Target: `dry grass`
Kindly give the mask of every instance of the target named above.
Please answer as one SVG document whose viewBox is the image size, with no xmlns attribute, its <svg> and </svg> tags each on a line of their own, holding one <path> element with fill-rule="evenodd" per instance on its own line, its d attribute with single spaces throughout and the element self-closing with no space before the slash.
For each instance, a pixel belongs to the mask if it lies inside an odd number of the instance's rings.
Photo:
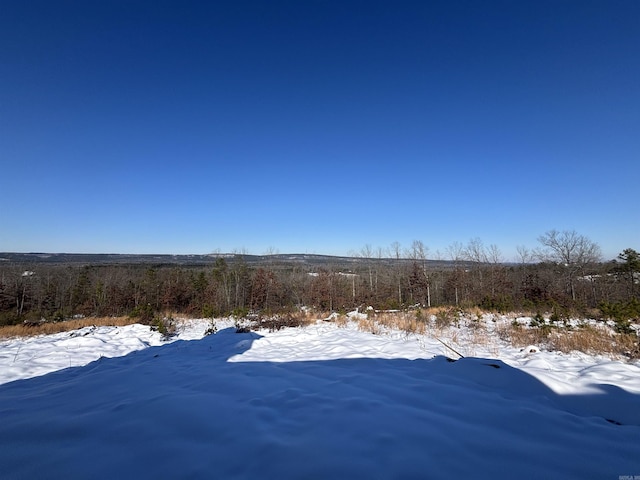
<svg viewBox="0 0 640 480">
<path fill-rule="evenodd" d="M 425 334 L 429 317 L 421 312 L 421 313 L 416 312 L 380 312 L 370 315 L 367 321 L 377 323 L 378 325 L 382 325 L 388 328 L 403 331 L 408 333 Z"/>
<path fill-rule="evenodd" d="M 440 313 L 453 311 L 454 307 L 448 306 L 436 306 L 438 307 L 434 307 L 426 308 L 422 309 L 422 312 L 427 315 L 437 315 Z"/>
<path fill-rule="evenodd" d="M 637 357 L 638 340 L 636 335 L 624 334 L 613 334 L 605 330 L 588 326 L 576 330 L 561 332 L 554 332 L 548 336 L 548 346 L 551 350 L 555 350 L 567 353 L 574 351 L 578 351 L 593 354 L 623 355 Z"/>
<path fill-rule="evenodd" d="M 382 330 L 380 325 L 374 318 L 370 317 L 368 318 L 363 318 L 358 320 L 358 328 L 363 331 L 371 333 L 375 335 L 382 333 Z"/>
<path fill-rule="evenodd" d="M 270 331 L 277 331 L 286 328 L 291 328 L 307 326 L 315 322 L 316 318 L 315 316 L 306 311 L 300 311 L 293 314 L 275 315 L 272 316 L 259 318 L 252 327 L 256 327 L 268 329 Z"/>
<path fill-rule="evenodd" d="M 526 328 L 514 325 L 509 325 L 498 328 L 498 333 L 501 338 L 516 347 L 525 347 L 529 345 L 545 346 L 549 351 L 559 351 L 565 353 L 576 351 L 594 355 L 622 356 L 636 358 L 640 356 L 638 336 L 630 334 L 617 334 L 604 327 L 585 325 L 576 329 L 554 328 Z"/>
<path fill-rule="evenodd" d="M 344 327 L 348 324 L 350 320 L 348 319 L 350 318 L 345 315 L 337 315 L 333 320 L 334 323 L 340 327 Z M 331 314 L 328 314 L 320 318 L 329 318 Z"/>
<path fill-rule="evenodd" d="M 539 345 L 547 342 L 547 334 L 544 330 L 538 329 L 530 329 L 517 325 L 507 325 L 496 328 L 499 338 L 500 338 L 515 347 L 525 347 L 529 345 Z"/>
<path fill-rule="evenodd" d="M 496 337 L 487 331 L 485 323 L 481 319 L 485 312 L 478 309 L 467 311 L 462 315 L 459 309 L 448 307 L 436 307 L 436 308 L 408 311 L 373 313 L 366 318 L 358 320 L 358 326 L 361 330 L 375 334 L 382 334 L 385 328 L 403 331 L 409 334 L 427 335 L 437 337 L 446 331 L 450 342 L 461 348 L 457 330 L 449 328 L 455 325 L 466 325 L 470 331 L 470 336 L 465 338 L 465 354 L 472 354 L 475 347 L 480 346 L 496 348 Z M 599 354 L 640 358 L 640 346 L 637 336 L 632 334 L 616 334 L 604 325 L 585 325 L 574 329 L 556 328 L 526 328 L 521 325 L 509 324 L 496 328 L 497 337 L 520 349 L 529 345 L 545 346 L 548 350 L 568 353 L 574 351 L 578 351 L 590 354 Z M 136 318 L 124 317 L 90 317 L 53 323 L 44 323 L 36 326 L 18 325 L 0 327 L 0 338 L 24 337 L 59 333 L 90 326 L 122 326 L 138 323 Z M 289 316 L 265 319 L 266 327 L 278 329 L 288 326 L 299 326 L 313 323 L 319 318 L 330 318 L 330 313 L 305 310 Z M 337 315 L 331 319 L 337 326 L 344 326 L 350 321 L 346 315 Z"/>
<path fill-rule="evenodd" d="M 449 307 L 436 308 L 399 312 L 378 312 L 358 321 L 358 327 L 363 331 L 379 334 L 386 328 L 403 331 L 410 334 L 428 335 L 435 338 L 445 335 L 456 349 L 462 349 L 466 355 L 473 355 L 476 347 L 483 347 L 498 352 L 499 339 L 519 348 L 531 345 L 543 346 L 548 350 L 566 353 L 577 351 L 594 354 L 640 358 L 640 348 L 637 336 L 632 334 L 616 334 L 604 325 L 591 326 L 587 325 L 572 329 L 561 327 L 526 328 L 521 325 L 508 324 L 496 328 L 495 333 L 489 333 L 483 316 L 487 313 L 479 309 L 464 311 Z M 457 326 L 466 327 L 467 331 L 463 340 L 459 339 L 459 330 Z M 513 314 L 513 319 L 521 316 Z"/>
<path fill-rule="evenodd" d="M 0 338 L 27 337 L 32 336 L 54 334 L 78 329 L 89 326 L 123 326 L 138 323 L 135 318 L 125 316 L 123 317 L 90 317 L 79 319 L 74 319 L 60 322 L 50 323 L 45 323 L 35 326 L 28 326 L 23 324 L 0 327 Z"/>
</svg>

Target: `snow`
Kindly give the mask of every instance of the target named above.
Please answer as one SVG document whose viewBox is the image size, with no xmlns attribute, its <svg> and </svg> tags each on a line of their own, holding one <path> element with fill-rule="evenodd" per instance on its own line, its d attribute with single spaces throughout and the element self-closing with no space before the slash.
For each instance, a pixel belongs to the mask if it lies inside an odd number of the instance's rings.
<svg viewBox="0 0 640 480">
<path fill-rule="evenodd" d="M 375 335 L 358 329 L 356 320 L 343 325 L 322 320 L 306 327 L 236 334 L 231 321 L 218 321 L 216 335 L 205 336 L 209 321 L 183 321 L 176 337 L 169 341 L 144 326 L 86 328 L 69 333 L 0 341 L 0 477 L 8 479 L 33 478 L 101 479 L 122 478 L 366 478 L 377 479 L 400 478 L 613 478 L 640 475 L 640 365 L 578 353 L 562 354 L 531 347 L 516 349 L 495 338 L 471 345 L 477 334 L 465 328 L 452 329 L 420 335 L 384 329 Z M 442 341 L 466 355 L 460 360 Z"/>
</svg>

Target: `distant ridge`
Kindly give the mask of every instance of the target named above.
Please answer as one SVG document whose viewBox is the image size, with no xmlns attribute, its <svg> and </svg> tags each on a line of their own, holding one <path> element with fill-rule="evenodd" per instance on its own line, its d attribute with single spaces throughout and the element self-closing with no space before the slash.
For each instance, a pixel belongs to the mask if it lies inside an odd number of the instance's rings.
<svg viewBox="0 0 640 480">
<path fill-rule="evenodd" d="M 402 258 L 370 258 L 313 254 L 282 254 L 254 255 L 238 253 L 186 254 L 177 255 L 165 254 L 95 254 L 73 253 L 30 253 L 0 252 L 0 263 L 23 264 L 64 264 L 87 265 L 127 265 L 125 264 L 203 266 L 213 265 L 221 258 L 230 263 L 241 261 L 252 265 L 297 264 L 320 267 L 325 266 L 338 266 L 345 268 L 365 263 L 382 263 L 386 264 L 403 263 L 410 263 L 414 260 Z M 425 260 L 428 265 L 445 267 L 454 265 L 452 261 L 434 260 Z"/>
</svg>

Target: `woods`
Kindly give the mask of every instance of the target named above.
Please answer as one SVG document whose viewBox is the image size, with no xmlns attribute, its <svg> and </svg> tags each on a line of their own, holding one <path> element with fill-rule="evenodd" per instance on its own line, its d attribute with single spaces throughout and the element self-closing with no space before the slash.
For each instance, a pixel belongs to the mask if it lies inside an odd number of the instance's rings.
<svg viewBox="0 0 640 480">
<path fill-rule="evenodd" d="M 0 324 L 7 325 L 30 321 L 58 321 L 79 316 L 151 315 L 169 312 L 200 317 L 253 313 L 275 314 L 306 306 L 326 311 L 344 311 L 371 306 L 377 309 L 401 309 L 449 305 L 462 308 L 475 307 L 503 312 L 512 311 L 551 312 L 561 315 L 579 315 L 636 318 L 640 313 L 640 304 L 637 287 L 640 264 L 638 253 L 629 247 L 612 262 L 601 262 L 598 245 L 573 232 L 552 231 L 539 238 L 542 249 L 529 253 L 519 247 L 523 261 L 519 263 L 503 263 L 498 248 L 484 246 L 478 238 L 465 245 L 456 244 L 451 248 L 449 261 L 427 261 L 427 248 L 419 241 L 403 252 L 396 243 L 392 256 L 375 255 L 369 246 L 347 264 L 341 262 L 316 264 L 282 260 L 256 265 L 246 261 L 244 256 L 218 257 L 212 265 L 188 266 L 175 265 L 111 264 L 101 265 L 0 263 Z"/>
</svg>

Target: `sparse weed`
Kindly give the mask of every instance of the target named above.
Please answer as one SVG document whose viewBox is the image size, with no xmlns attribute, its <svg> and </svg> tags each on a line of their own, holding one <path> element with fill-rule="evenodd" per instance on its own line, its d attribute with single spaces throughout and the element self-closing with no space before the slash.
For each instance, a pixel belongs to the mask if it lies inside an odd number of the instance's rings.
<svg viewBox="0 0 640 480">
<path fill-rule="evenodd" d="M 358 328 L 363 331 L 371 333 L 375 335 L 379 335 L 382 331 L 380 326 L 375 319 L 371 318 L 362 318 L 358 320 Z"/>
<path fill-rule="evenodd" d="M 23 325 L 23 324 L 0 327 L 0 338 L 26 337 L 31 336 L 54 334 L 78 329 L 90 326 L 121 326 L 130 325 L 138 322 L 137 319 L 127 316 L 120 317 L 89 317 L 56 322 L 46 322 L 31 326 Z"/>
</svg>

